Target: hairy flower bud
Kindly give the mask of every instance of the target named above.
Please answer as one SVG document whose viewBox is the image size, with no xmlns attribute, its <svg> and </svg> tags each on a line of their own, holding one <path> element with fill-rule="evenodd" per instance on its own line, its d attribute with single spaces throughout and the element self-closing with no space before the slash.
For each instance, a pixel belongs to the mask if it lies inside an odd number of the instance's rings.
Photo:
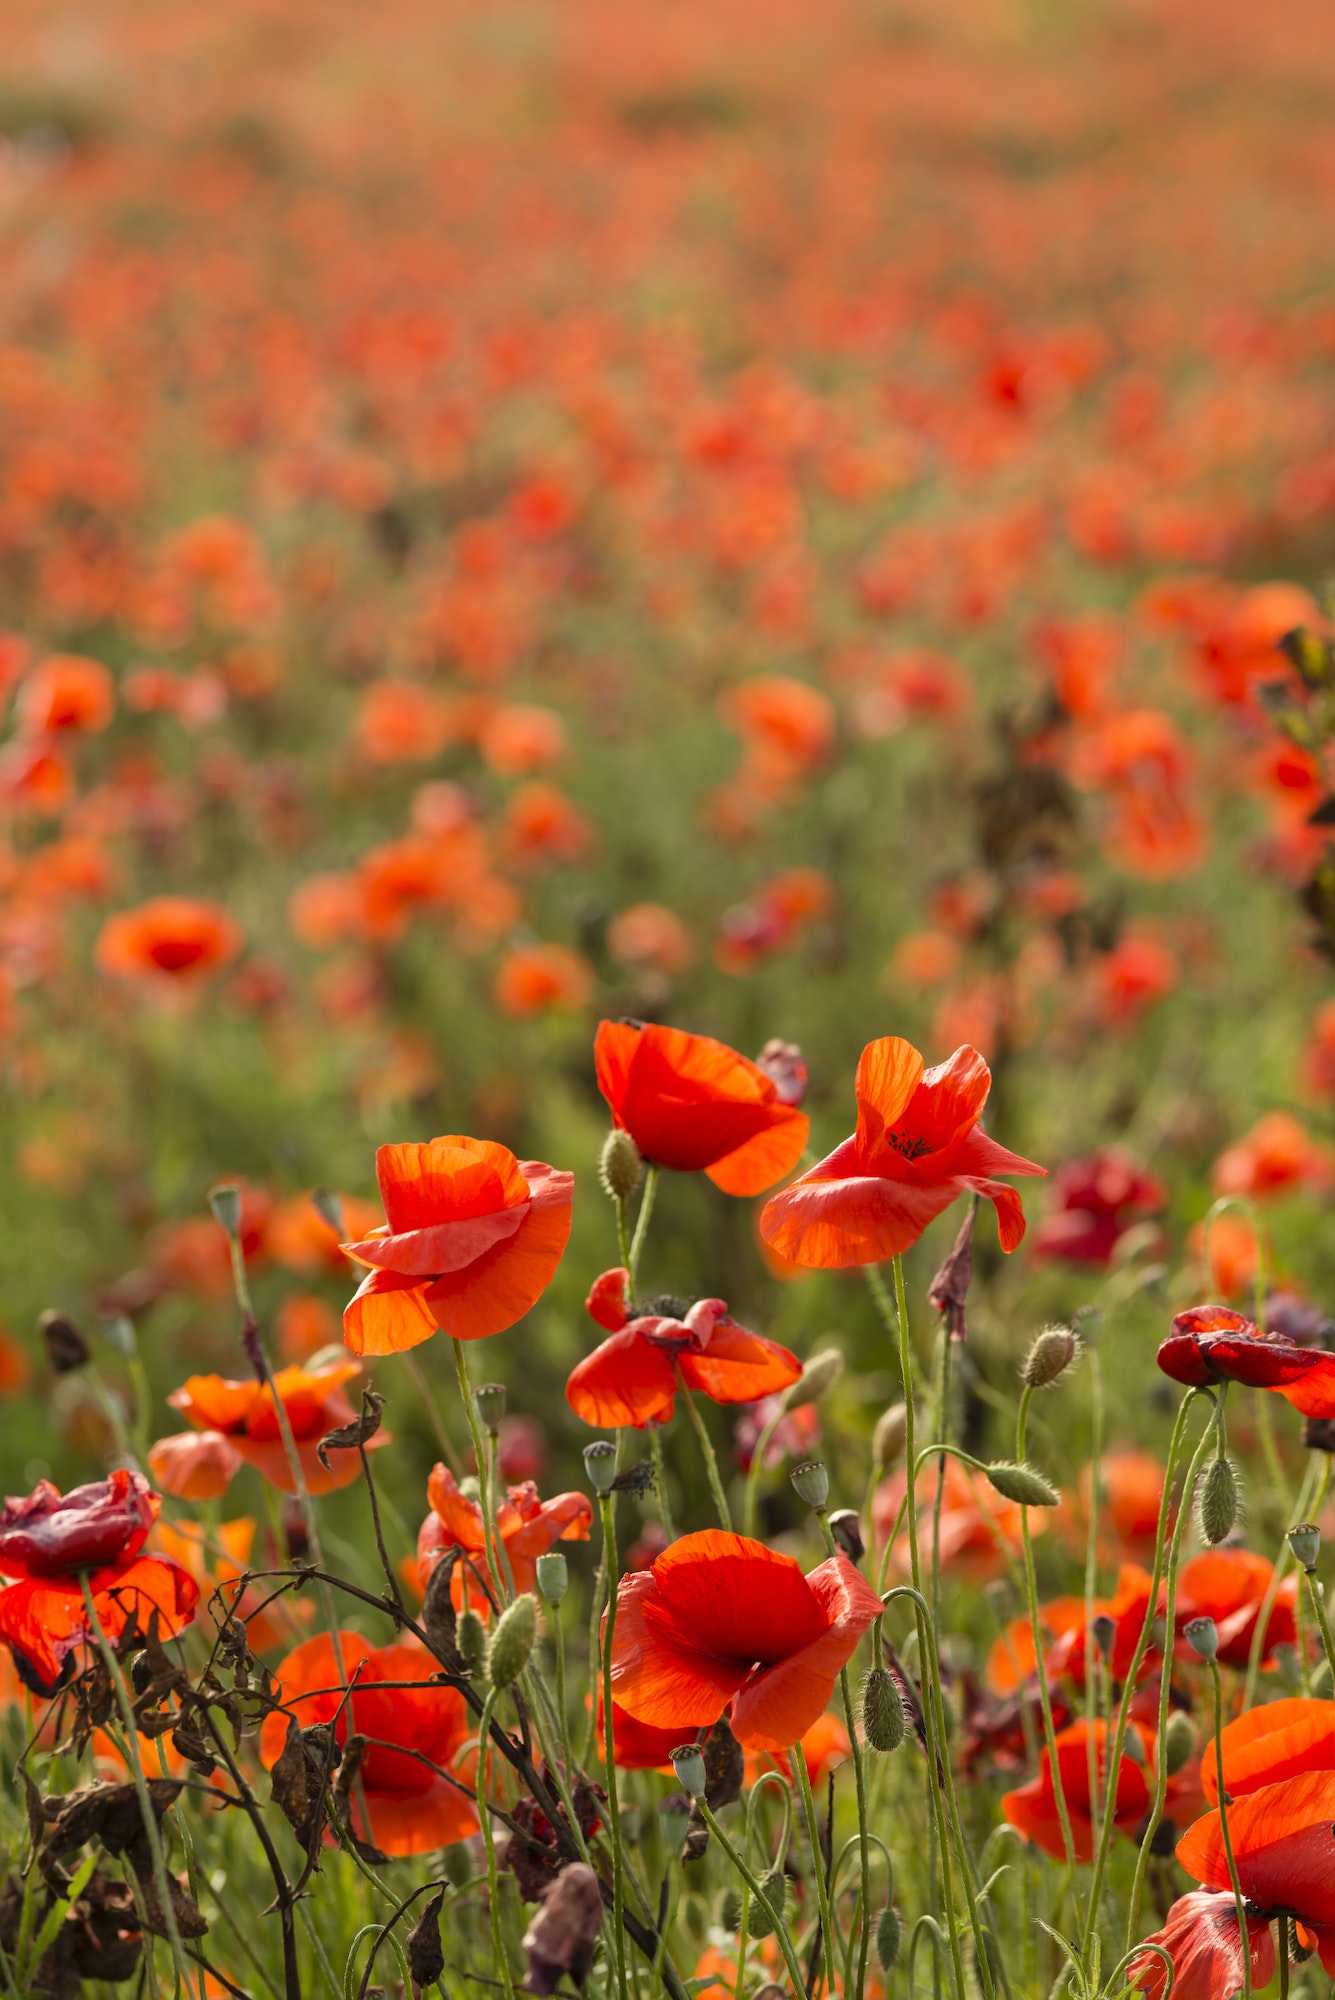
<svg viewBox="0 0 1335 2000">
<path fill-rule="evenodd" d="M 800 1377 L 782 1392 L 782 1409 L 787 1411 L 818 1402 L 838 1381 L 843 1371 L 844 1359 L 839 1349 L 827 1348 L 819 1351 L 806 1362 Z"/>
<path fill-rule="evenodd" d="M 1041 1331 L 1032 1344 L 1022 1370 L 1022 1379 L 1027 1387 L 1037 1390 L 1054 1383 L 1069 1367 L 1076 1358 L 1079 1342 L 1070 1328 L 1054 1326 Z"/>
<path fill-rule="evenodd" d="M 898 1957 L 901 1939 L 901 1924 L 898 1914 L 892 1905 L 887 1904 L 881 1913 L 876 1925 L 876 1953 L 882 1972 L 888 1975 L 893 1970 Z"/>
<path fill-rule="evenodd" d="M 536 1638 L 537 1624 L 537 1601 L 527 1592 L 516 1597 L 498 1618 L 487 1652 L 487 1674 L 494 1688 L 505 1688 L 517 1680 L 527 1663 Z"/>
<path fill-rule="evenodd" d="M 559 1606 L 567 1592 L 569 1580 L 567 1558 L 559 1551 L 549 1551 L 536 1558 L 535 1571 L 538 1588 L 545 1601 L 553 1607 Z"/>
<path fill-rule="evenodd" d="M 1204 1540 L 1212 1546 L 1222 1542 L 1233 1528 L 1237 1513 L 1237 1486 L 1232 1467 L 1227 1458 L 1219 1457 L 1213 1461 L 1200 1483 L 1197 1498 L 1200 1531 Z"/>
<path fill-rule="evenodd" d="M 1320 1553 L 1321 1535 L 1317 1523 L 1305 1522 L 1297 1525 L 1288 1531 L 1287 1539 L 1296 1561 L 1304 1571 L 1311 1573 L 1314 1569 Z"/>
<path fill-rule="evenodd" d="M 1189 1715 L 1184 1710 L 1174 1710 L 1169 1716 L 1165 1733 L 1165 1771 L 1170 1777 L 1182 1770 L 1190 1761 L 1196 1750 L 1196 1731 Z"/>
<path fill-rule="evenodd" d="M 1211 1617 L 1197 1617 L 1187 1622 L 1182 1633 L 1194 1651 L 1204 1660 L 1215 1661 L 1218 1650 L 1218 1634 L 1215 1622 Z"/>
<path fill-rule="evenodd" d="M 904 1448 L 907 1428 L 907 1412 L 904 1403 L 897 1403 L 886 1408 L 878 1420 L 872 1439 L 873 1466 L 879 1471 L 887 1470 L 898 1459 Z"/>
<path fill-rule="evenodd" d="M 1000 1462 L 984 1467 L 985 1474 L 991 1485 L 1008 1500 L 1023 1506 L 1056 1507 L 1059 1503 L 1059 1495 L 1055 1488 L 1039 1473 L 1027 1465 Z"/>
<path fill-rule="evenodd" d="M 601 1496 L 610 1492 L 616 1475 L 616 1446 L 605 1440 L 596 1440 L 583 1448 L 583 1456 L 589 1481 L 595 1492 Z"/>
<path fill-rule="evenodd" d="M 730 1887 L 724 1890 L 719 1907 L 719 1921 L 721 1928 L 735 1935 L 739 1930 L 741 1922 L 741 1893 L 736 1887 Z"/>
<path fill-rule="evenodd" d="M 615 1127 L 609 1132 L 603 1147 L 598 1170 L 600 1182 L 609 1197 L 620 1202 L 628 1199 L 639 1185 L 643 1172 L 643 1160 L 635 1141 L 628 1132 Z"/>
<path fill-rule="evenodd" d="M 679 1783 L 693 1799 L 704 1795 L 706 1783 L 704 1758 L 698 1743 L 692 1742 L 672 1750 L 670 1757 Z"/>
<path fill-rule="evenodd" d="M 481 1664 L 486 1646 L 486 1633 L 480 1617 L 476 1610 L 469 1605 L 458 1614 L 455 1629 L 455 1647 L 467 1671 L 474 1672 Z"/>
<path fill-rule="evenodd" d="M 790 1470 L 790 1481 L 799 1499 L 817 1511 L 825 1509 L 829 1494 L 829 1477 L 827 1468 L 821 1460 L 806 1460 L 798 1463 Z"/>
<path fill-rule="evenodd" d="M 490 1432 L 495 1433 L 506 1410 L 507 1393 L 504 1384 L 486 1383 L 474 1389 L 474 1401 L 480 1420 Z"/>
<path fill-rule="evenodd" d="M 759 1878 L 759 1886 L 777 1916 L 781 1921 L 785 1913 L 787 1892 L 787 1879 L 782 1866 L 774 1866 Z M 754 1939 L 762 1939 L 772 1934 L 773 1928 L 769 1914 L 759 1899 L 753 1897 L 748 1915 L 748 1935 Z M 799 1748 L 795 1754 L 802 1754 Z"/>
<path fill-rule="evenodd" d="M 869 1669 L 863 1680 L 861 1694 L 863 1724 L 866 1741 L 875 1750 L 886 1753 L 892 1752 L 900 1746 L 905 1734 L 905 1714 L 902 1698 L 893 1677 L 887 1668 L 880 1666 Z"/>
</svg>

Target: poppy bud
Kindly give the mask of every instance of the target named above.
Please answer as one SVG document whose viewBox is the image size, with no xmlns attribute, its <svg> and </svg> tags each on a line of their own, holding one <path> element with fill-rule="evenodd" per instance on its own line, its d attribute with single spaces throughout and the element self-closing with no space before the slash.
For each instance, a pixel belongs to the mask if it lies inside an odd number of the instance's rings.
<svg viewBox="0 0 1335 2000">
<path fill-rule="evenodd" d="M 690 1823 L 691 1801 L 684 1793 L 675 1793 L 662 1800 L 658 1808 L 661 1822 L 661 1830 L 665 1848 L 669 1854 L 675 1854 L 685 1838 Z"/>
<path fill-rule="evenodd" d="M 568 1565 L 565 1556 L 558 1551 L 549 1551 L 537 1557 L 535 1565 L 536 1579 L 541 1596 L 554 1608 L 561 1603 L 568 1588 Z"/>
<path fill-rule="evenodd" d="M 905 1716 L 902 1698 L 893 1677 L 887 1668 L 881 1666 L 869 1669 L 864 1678 L 861 1691 L 863 1728 L 867 1743 L 878 1752 L 891 1753 L 899 1747 L 905 1735 Z"/>
<path fill-rule="evenodd" d="M 1059 1504 L 1059 1495 L 1054 1487 L 1039 1473 L 1027 1465 L 1000 1462 L 983 1468 L 989 1483 L 1007 1499 L 1022 1506 L 1055 1507 Z"/>
<path fill-rule="evenodd" d="M 1197 1655 L 1207 1661 L 1215 1661 L 1218 1650 L 1218 1634 L 1214 1619 L 1207 1617 L 1200 1617 L 1189 1620 L 1183 1629 L 1183 1635 Z"/>
<path fill-rule="evenodd" d="M 821 1460 L 805 1460 L 793 1467 L 790 1473 L 790 1481 L 798 1498 L 818 1512 L 825 1510 L 829 1492 L 829 1477 L 827 1468 Z"/>
<path fill-rule="evenodd" d="M 1034 1340 L 1023 1367 L 1022 1378 L 1027 1387 L 1036 1390 L 1053 1384 L 1070 1366 L 1078 1353 L 1078 1341 L 1073 1331 L 1065 1327 L 1050 1327 L 1041 1332 Z"/>
<path fill-rule="evenodd" d="M 693 1799 L 704 1795 L 706 1783 L 705 1765 L 703 1755 L 697 1743 L 692 1742 L 671 1750 L 670 1757 L 678 1780 L 684 1789 Z"/>
<path fill-rule="evenodd" d="M 477 1611 L 470 1606 L 459 1612 L 455 1628 L 455 1646 L 466 1671 L 474 1672 L 482 1662 L 486 1644 L 485 1628 Z"/>
<path fill-rule="evenodd" d="M 1174 1710 L 1168 1720 L 1165 1735 L 1165 1772 L 1170 1777 L 1178 1773 L 1188 1764 L 1196 1749 L 1196 1730 L 1188 1714 L 1182 1710 Z"/>
<path fill-rule="evenodd" d="M 1310 1521 L 1297 1525 L 1288 1531 L 1287 1539 L 1296 1561 L 1309 1575 L 1314 1571 L 1320 1552 L 1321 1535 L 1318 1525 Z"/>
<path fill-rule="evenodd" d="M 787 1878 L 782 1865 L 776 1865 L 759 1878 L 759 1887 L 781 1921 L 785 1913 L 787 1892 Z M 753 1897 L 748 1915 L 748 1935 L 754 1939 L 762 1939 L 772 1934 L 773 1926 L 764 1904 Z M 800 1747 L 796 1754 L 801 1754 Z"/>
<path fill-rule="evenodd" d="M 209 1204 L 215 1219 L 228 1237 L 234 1240 L 239 1237 L 241 1221 L 241 1198 L 239 1189 L 233 1184 L 223 1184 L 209 1191 Z"/>
<path fill-rule="evenodd" d="M 590 1484 L 598 1495 L 603 1496 L 611 1491 L 616 1474 L 616 1446 L 605 1440 L 597 1440 L 584 1447 L 583 1456 Z"/>
<path fill-rule="evenodd" d="M 125 1314 L 115 1314 L 104 1323 L 103 1331 L 108 1341 L 123 1358 L 129 1360 L 135 1358 L 138 1343 L 133 1321 Z"/>
<path fill-rule="evenodd" d="M 487 1652 L 487 1676 L 495 1688 L 506 1688 L 518 1679 L 527 1663 L 535 1641 L 537 1626 L 537 1603 L 532 1594 L 526 1592 L 516 1597 L 498 1618 Z"/>
<path fill-rule="evenodd" d="M 873 1464 L 877 1470 L 885 1470 L 897 1460 L 904 1448 L 907 1428 L 907 1411 L 903 1402 L 887 1407 L 879 1418 L 873 1434 L 872 1445 Z"/>
<path fill-rule="evenodd" d="M 1237 1486 L 1232 1467 L 1227 1458 L 1219 1457 L 1211 1464 L 1198 1489 L 1198 1517 L 1202 1538 L 1212 1546 L 1224 1540 L 1233 1528 L 1237 1513 Z"/>
<path fill-rule="evenodd" d="M 842 1353 L 836 1348 L 827 1348 L 813 1355 L 804 1366 L 801 1376 L 782 1393 L 782 1408 L 784 1412 L 818 1402 L 838 1381 L 843 1371 L 844 1361 Z"/>
<path fill-rule="evenodd" d="M 1128 1730 L 1124 1740 L 1123 1753 L 1129 1760 L 1143 1768 L 1148 1764 L 1144 1744 L 1135 1728 Z"/>
<path fill-rule="evenodd" d="M 1091 1631 L 1099 1651 L 1105 1660 L 1110 1657 L 1116 1637 L 1116 1621 L 1106 1613 L 1101 1613 L 1094 1618 L 1091 1625 Z"/>
<path fill-rule="evenodd" d="M 878 1961 L 883 1972 L 888 1975 L 893 1969 L 898 1957 L 901 1939 L 901 1926 L 899 1916 L 892 1905 L 886 1905 L 878 1920 L 876 1930 L 876 1949 Z"/>
<path fill-rule="evenodd" d="M 74 1372 L 85 1366 L 91 1358 L 91 1351 L 86 1340 L 70 1319 L 54 1309 L 42 1312 L 39 1321 L 39 1327 L 53 1372 L 61 1375 Z"/>
<path fill-rule="evenodd" d="M 474 1401 L 480 1420 L 494 1436 L 506 1411 L 506 1387 L 501 1383 L 485 1383 L 474 1390 Z"/>
<path fill-rule="evenodd" d="M 865 1553 L 865 1547 L 859 1515 L 853 1509 L 841 1509 L 829 1515 L 829 1526 L 837 1546 L 855 1563 L 859 1562 Z"/>
<path fill-rule="evenodd" d="M 643 1157 L 630 1133 L 614 1127 L 609 1133 L 603 1147 L 598 1171 L 601 1185 L 610 1198 L 620 1201 L 628 1199 L 639 1185 L 643 1172 Z"/>
<path fill-rule="evenodd" d="M 322 1186 L 314 1189 L 310 1198 L 313 1205 L 322 1218 L 341 1240 L 345 1234 L 343 1206 L 341 1198 L 334 1190 Z"/>
<path fill-rule="evenodd" d="M 741 1894 L 734 1886 L 725 1889 L 720 1900 L 719 1911 L 719 1923 L 721 1928 L 734 1934 L 739 1931 L 741 1920 Z"/>
</svg>

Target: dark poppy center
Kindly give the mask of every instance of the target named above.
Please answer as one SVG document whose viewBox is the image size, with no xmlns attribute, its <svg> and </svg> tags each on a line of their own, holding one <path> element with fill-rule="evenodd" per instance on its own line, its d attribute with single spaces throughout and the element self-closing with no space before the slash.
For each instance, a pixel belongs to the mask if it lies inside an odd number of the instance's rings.
<svg viewBox="0 0 1335 2000">
<path fill-rule="evenodd" d="M 888 1144 L 909 1162 L 918 1160 L 932 1150 L 930 1142 L 922 1137 L 912 1138 L 900 1132 L 888 1132 L 886 1136 Z"/>
<path fill-rule="evenodd" d="M 204 941 L 198 938 L 180 938 L 157 939 L 149 948 L 149 957 L 158 968 L 167 972 L 178 972 L 192 967 L 204 956 L 206 948 Z"/>
</svg>

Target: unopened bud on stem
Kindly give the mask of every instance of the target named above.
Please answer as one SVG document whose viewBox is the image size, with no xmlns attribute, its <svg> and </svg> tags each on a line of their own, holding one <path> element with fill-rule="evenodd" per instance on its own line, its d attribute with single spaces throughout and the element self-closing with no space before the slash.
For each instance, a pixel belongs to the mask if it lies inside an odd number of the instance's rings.
<svg viewBox="0 0 1335 2000">
<path fill-rule="evenodd" d="M 1199 1525 L 1203 1539 L 1212 1546 L 1222 1542 L 1232 1530 L 1236 1519 L 1238 1502 L 1237 1485 L 1231 1464 L 1226 1457 L 1219 1457 L 1212 1462 L 1200 1483 L 1198 1494 Z"/>
<path fill-rule="evenodd" d="M 629 1198 L 639 1185 L 643 1172 L 643 1160 L 635 1141 L 628 1132 L 615 1128 L 609 1132 L 603 1147 L 599 1167 L 599 1179 L 606 1193 L 614 1200 L 623 1201 Z"/>
<path fill-rule="evenodd" d="M 843 1371 L 844 1361 L 842 1353 L 833 1347 L 819 1351 L 807 1361 L 799 1378 L 782 1393 L 782 1407 L 785 1412 L 817 1402 L 837 1383 Z"/>
<path fill-rule="evenodd" d="M 610 1493 L 616 1474 L 616 1446 L 605 1440 L 597 1440 L 584 1447 L 583 1456 L 589 1481 L 595 1492 L 600 1496 Z"/>
<path fill-rule="evenodd" d="M 1023 1366 L 1022 1375 L 1025 1386 L 1035 1390 L 1051 1385 L 1065 1372 L 1076 1358 L 1079 1343 L 1073 1331 L 1065 1327 L 1050 1327 L 1041 1332 L 1034 1341 Z"/>
<path fill-rule="evenodd" d="M 885 1408 L 873 1432 L 872 1447 L 873 1464 L 878 1471 L 887 1469 L 894 1464 L 904 1449 L 907 1427 L 907 1409 L 902 1402 Z"/>
<path fill-rule="evenodd" d="M 554 1607 L 559 1606 L 568 1588 L 569 1576 L 566 1557 L 560 1551 L 549 1551 L 537 1557 L 535 1565 L 536 1580 L 541 1594 L 547 1603 Z"/>
<path fill-rule="evenodd" d="M 881 1666 L 869 1669 L 862 1683 L 862 1719 L 867 1743 L 878 1752 L 891 1753 L 901 1745 L 905 1734 L 905 1715 L 902 1697 L 888 1668 Z"/>
<path fill-rule="evenodd" d="M 1054 1486 L 1030 1466 L 1001 1462 L 983 1468 L 990 1484 L 1007 1499 L 1019 1505 L 1041 1507 L 1057 1507 L 1060 1497 Z"/>
<path fill-rule="evenodd" d="M 1194 1755 L 1196 1746 L 1196 1731 L 1190 1717 L 1184 1710 L 1173 1710 L 1168 1720 L 1165 1735 L 1165 1771 L 1171 1777 L 1183 1769 Z"/>
<path fill-rule="evenodd" d="M 509 1687 L 522 1673 L 532 1651 L 537 1629 L 537 1606 L 535 1597 L 526 1592 L 516 1597 L 498 1618 L 487 1653 L 487 1674 L 494 1688 Z"/>
</svg>

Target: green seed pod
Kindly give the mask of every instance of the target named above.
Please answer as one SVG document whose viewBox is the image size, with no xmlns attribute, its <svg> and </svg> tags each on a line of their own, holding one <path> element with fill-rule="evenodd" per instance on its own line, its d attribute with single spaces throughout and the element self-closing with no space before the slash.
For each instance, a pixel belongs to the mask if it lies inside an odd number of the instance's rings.
<svg viewBox="0 0 1335 2000">
<path fill-rule="evenodd" d="M 211 1190 L 208 1197 L 211 1210 L 219 1225 L 229 1237 L 234 1239 L 239 1236 L 241 1219 L 241 1197 L 239 1188 L 233 1184 L 223 1184 Z"/>
<path fill-rule="evenodd" d="M 828 1471 L 823 1462 L 816 1460 L 805 1460 L 793 1467 L 790 1473 L 790 1480 L 798 1498 L 814 1509 L 819 1510 L 825 1508 L 829 1495 L 829 1478 Z"/>
<path fill-rule="evenodd" d="M 893 1752 L 901 1745 L 905 1732 L 905 1716 L 902 1698 L 889 1670 L 883 1666 L 869 1669 L 862 1683 L 862 1715 L 866 1741 L 875 1750 L 885 1753 Z"/>
<path fill-rule="evenodd" d="M 1228 1458 L 1220 1457 L 1211 1464 L 1198 1488 L 1198 1517 L 1202 1538 L 1212 1546 L 1222 1542 L 1233 1528 L 1237 1513 L 1237 1483 Z"/>
<path fill-rule="evenodd" d="M 545 1600 L 554 1607 L 561 1603 L 567 1591 L 569 1579 L 567 1559 L 560 1551 L 552 1550 L 538 1556 L 535 1563 L 536 1579 L 540 1591 Z"/>
<path fill-rule="evenodd" d="M 485 1383 L 474 1391 L 474 1401 L 480 1420 L 489 1431 L 495 1432 L 505 1414 L 507 1397 L 505 1385 L 497 1383 Z"/>
<path fill-rule="evenodd" d="M 759 1878 L 761 1889 L 781 1921 L 786 1910 L 787 1880 L 783 1867 L 775 1866 Z M 753 1896 L 748 1913 L 748 1935 L 756 1940 L 770 1936 L 773 1928 L 763 1904 Z"/>
<path fill-rule="evenodd" d="M 628 1132 L 615 1128 L 607 1136 L 600 1159 L 599 1180 L 608 1196 L 615 1200 L 626 1200 L 636 1191 L 643 1173 L 643 1160 L 635 1141 Z"/>
<path fill-rule="evenodd" d="M 720 1901 L 718 1915 L 721 1928 L 733 1934 L 739 1932 L 741 1921 L 741 1895 L 736 1887 L 725 1888 Z"/>
<path fill-rule="evenodd" d="M 897 1962 L 901 1939 L 901 1924 L 898 1914 L 892 1905 L 887 1905 L 881 1913 L 876 1925 L 876 1949 L 878 1961 L 884 1974 L 889 1974 Z"/>
<path fill-rule="evenodd" d="M 1078 1350 L 1078 1341 L 1073 1331 L 1065 1327 L 1052 1327 L 1044 1330 L 1034 1340 L 1022 1370 L 1022 1380 L 1030 1389 L 1039 1389 L 1054 1383 L 1075 1360 Z"/>
<path fill-rule="evenodd" d="M 589 1481 L 597 1495 L 604 1495 L 610 1491 L 616 1475 L 616 1447 L 607 1440 L 596 1440 L 583 1448 L 583 1456 Z"/>
<path fill-rule="evenodd" d="M 679 1782 L 692 1799 L 702 1797 L 705 1791 L 706 1779 L 704 1759 L 698 1743 L 690 1742 L 673 1750 L 670 1755 Z"/>
<path fill-rule="evenodd" d="M 1165 1735 L 1165 1769 L 1168 1776 L 1174 1776 L 1187 1765 L 1196 1750 L 1196 1731 L 1189 1715 L 1184 1710 L 1174 1710 L 1168 1720 Z"/>
<path fill-rule="evenodd" d="M 1201 1659 L 1213 1662 L 1218 1656 L 1218 1634 L 1215 1621 L 1206 1615 L 1189 1620 L 1183 1629 L 1183 1636 Z"/>
<path fill-rule="evenodd" d="M 1057 1507 L 1060 1497 L 1055 1488 L 1040 1474 L 1029 1466 L 1000 1462 L 983 1468 L 991 1486 L 1009 1500 L 1022 1506 Z"/>
<path fill-rule="evenodd" d="M 1294 1556 L 1300 1567 L 1309 1573 L 1314 1570 L 1320 1553 L 1321 1537 L 1320 1530 L 1316 1523 L 1303 1522 L 1289 1530 L 1287 1538 Z"/>
<path fill-rule="evenodd" d="M 455 1646 L 466 1669 L 469 1673 L 476 1671 L 481 1664 L 486 1648 L 486 1634 L 480 1616 L 470 1605 L 459 1613 L 455 1627 Z"/>
<path fill-rule="evenodd" d="M 506 1688 L 518 1679 L 528 1661 L 536 1638 L 537 1624 L 537 1600 L 529 1593 L 523 1593 L 507 1606 L 497 1622 L 487 1651 L 487 1674 L 494 1688 Z"/>
</svg>

